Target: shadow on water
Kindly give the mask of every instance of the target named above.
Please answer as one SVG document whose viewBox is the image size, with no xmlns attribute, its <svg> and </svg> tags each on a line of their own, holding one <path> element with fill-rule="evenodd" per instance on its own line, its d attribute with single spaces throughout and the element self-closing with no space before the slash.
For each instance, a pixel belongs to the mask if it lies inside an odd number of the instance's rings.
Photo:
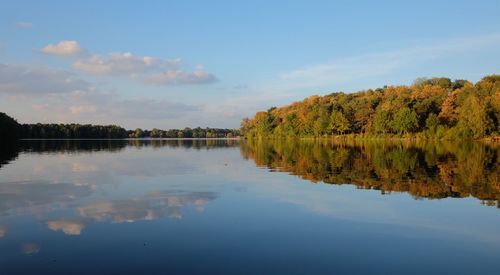
<svg viewBox="0 0 500 275">
<path fill-rule="evenodd" d="M 500 193 L 500 170 L 498 166 L 499 150 L 498 146 L 487 145 L 476 142 L 464 143 L 390 142 L 336 142 L 328 140 L 316 141 L 271 140 L 265 141 L 250 140 L 242 144 L 241 149 L 242 156 L 247 159 L 252 159 L 258 166 L 267 168 L 271 171 L 286 172 L 315 183 L 320 182 L 328 184 L 352 184 L 361 189 L 372 189 L 379 190 L 384 194 L 392 192 L 407 192 L 417 199 L 422 198 L 437 199 L 449 197 L 455 197 L 460 198 L 472 196 L 480 200 L 485 204 L 499 207 Z"/>
</svg>

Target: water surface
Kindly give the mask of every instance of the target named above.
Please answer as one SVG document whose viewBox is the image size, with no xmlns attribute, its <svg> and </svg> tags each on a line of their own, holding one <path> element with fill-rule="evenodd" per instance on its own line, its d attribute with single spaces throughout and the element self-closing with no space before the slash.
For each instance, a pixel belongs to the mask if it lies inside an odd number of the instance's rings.
<svg viewBox="0 0 500 275">
<path fill-rule="evenodd" d="M 500 260 L 500 176 L 498 147 L 476 143 L 450 144 L 420 143 L 334 143 L 330 141 L 274 142 L 207 140 L 177 140 L 131 141 L 24 141 L 17 145 L 3 146 L 0 161 L 0 274 L 26 273 L 77 274 L 81 273 L 106 274 L 144 273 L 155 274 L 367 274 L 497 274 Z"/>
</svg>

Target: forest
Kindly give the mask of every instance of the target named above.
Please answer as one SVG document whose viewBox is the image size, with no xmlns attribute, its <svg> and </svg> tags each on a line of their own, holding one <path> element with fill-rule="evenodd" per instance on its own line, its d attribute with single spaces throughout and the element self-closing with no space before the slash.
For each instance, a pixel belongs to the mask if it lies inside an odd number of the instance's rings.
<svg viewBox="0 0 500 275">
<path fill-rule="evenodd" d="M 162 130 L 155 128 L 151 130 L 143 130 L 139 128 L 135 130 L 127 130 L 122 127 L 115 125 L 68 124 L 19 124 L 16 120 L 4 113 L 0 112 L 0 136 L 3 141 L 21 139 L 112 139 L 135 138 L 227 138 L 238 137 L 241 132 L 237 129 L 201 128 L 193 128 Z"/>
<path fill-rule="evenodd" d="M 475 84 L 466 80 L 452 80 L 448 78 L 419 78 L 411 86 L 385 86 L 381 88 L 365 90 L 353 93 L 336 92 L 323 96 L 313 96 L 287 106 L 277 108 L 273 107 L 265 111 L 257 112 L 254 117 L 244 119 L 241 124 L 241 134 L 249 138 L 276 137 L 313 137 L 334 136 L 371 137 L 413 137 L 429 139 L 476 139 L 498 136 L 500 115 L 500 75 L 491 75 L 483 78 Z"/>
</svg>

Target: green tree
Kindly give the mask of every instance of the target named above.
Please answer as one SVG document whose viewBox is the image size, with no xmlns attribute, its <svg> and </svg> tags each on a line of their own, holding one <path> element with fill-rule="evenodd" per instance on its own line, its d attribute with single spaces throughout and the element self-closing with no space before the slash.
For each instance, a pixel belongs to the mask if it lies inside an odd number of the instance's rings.
<svg viewBox="0 0 500 275">
<path fill-rule="evenodd" d="M 377 110 L 375 114 L 374 121 L 374 125 L 373 125 L 375 133 L 382 134 L 388 133 L 390 128 L 389 129 L 390 116 L 388 111 L 383 110 L 379 108 Z"/>
<path fill-rule="evenodd" d="M 433 113 L 430 113 L 425 122 L 425 125 L 428 130 L 432 133 L 436 133 L 437 128 L 439 124 L 439 120 L 437 115 Z"/>
<path fill-rule="evenodd" d="M 390 125 L 393 131 L 399 134 L 405 133 L 412 132 L 417 129 L 418 125 L 418 121 L 417 114 L 412 110 L 407 107 L 406 107 L 399 109 L 394 115 L 392 121 L 391 120 Z"/>
</svg>

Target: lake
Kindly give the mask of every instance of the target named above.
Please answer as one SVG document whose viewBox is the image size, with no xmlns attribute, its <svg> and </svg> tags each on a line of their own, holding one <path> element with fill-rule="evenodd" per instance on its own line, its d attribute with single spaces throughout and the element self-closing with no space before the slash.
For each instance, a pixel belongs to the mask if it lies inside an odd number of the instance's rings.
<svg viewBox="0 0 500 275">
<path fill-rule="evenodd" d="M 475 143 L 362 142 L 302 141 L 174 140 L 84 140 L 78 141 L 22 141 L 16 145 L 3 146 L 0 159 L 0 274 L 84 274 L 347 274 L 500 274 L 500 189 L 499 146 Z"/>
</svg>

